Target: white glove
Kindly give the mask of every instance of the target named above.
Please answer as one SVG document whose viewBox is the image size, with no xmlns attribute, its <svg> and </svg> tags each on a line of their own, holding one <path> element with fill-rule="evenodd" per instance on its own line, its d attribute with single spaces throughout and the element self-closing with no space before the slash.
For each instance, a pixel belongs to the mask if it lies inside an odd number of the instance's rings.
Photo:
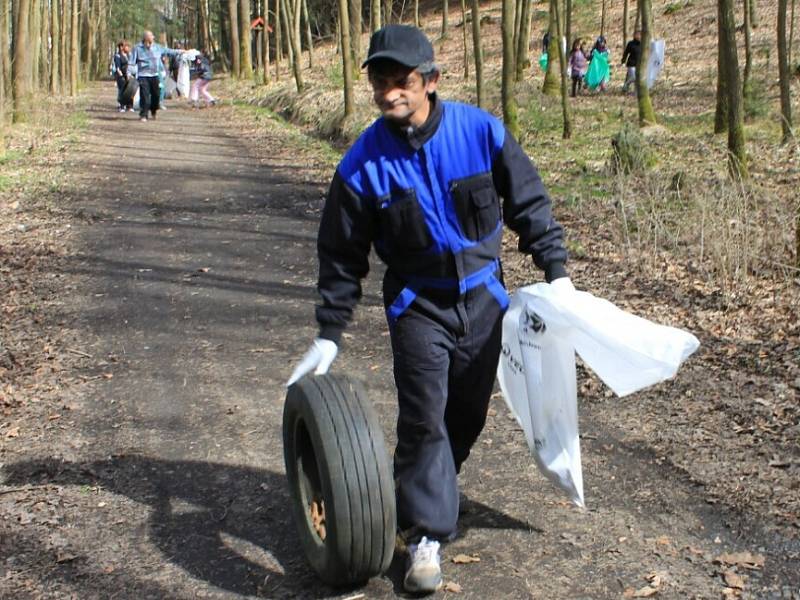
<svg viewBox="0 0 800 600">
<path fill-rule="evenodd" d="M 338 349 L 337 344 L 332 341 L 321 338 L 316 338 L 313 342 L 310 348 L 303 357 L 301 361 L 294 370 L 286 385 L 290 386 L 305 375 L 313 370 L 315 375 L 321 375 L 326 373 L 337 355 Z"/>
<path fill-rule="evenodd" d="M 557 293 L 562 294 L 573 293 L 576 291 L 569 277 L 561 277 L 550 282 L 551 289 Z"/>
</svg>

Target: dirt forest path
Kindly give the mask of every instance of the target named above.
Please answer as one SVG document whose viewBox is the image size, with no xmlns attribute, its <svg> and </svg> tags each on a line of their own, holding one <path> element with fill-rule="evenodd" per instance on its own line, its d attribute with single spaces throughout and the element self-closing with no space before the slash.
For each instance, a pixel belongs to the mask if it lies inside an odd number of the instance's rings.
<svg viewBox="0 0 800 600">
<path fill-rule="evenodd" d="M 19 491 L 0 496 L 5 528 L 16 548 L 0 567 L 0 596 L 11 598 L 304 598 L 401 597 L 402 562 L 396 560 L 387 576 L 356 589 L 333 590 L 319 583 L 301 555 L 290 515 L 281 448 L 281 418 L 285 379 L 314 335 L 315 233 L 326 182 L 285 137 L 283 127 L 267 121 L 262 134 L 270 151 L 261 159 L 217 116 L 232 108 L 196 112 L 174 105 L 154 122 L 139 123 L 133 114 L 113 114 L 111 90 L 104 85 L 89 110 L 89 129 L 70 165 L 84 185 L 72 200 L 80 218 L 78 255 L 67 261 L 61 319 L 75 329 L 88 386 L 69 400 L 69 413 L 55 428 L 6 454 L 3 484 Z M 444 573 L 452 594 L 467 598 L 719 598 L 724 593 L 759 598 L 793 598 L 798 589 L 797 549 L 785 547 L 760 528 L 703 501 L 696 484 L 646 449 L 625 445 L 614 431 L 592 428 L 594 406 L 581 408 L 587 511 L 577 510 L 543 480 L 528 457 L 521 432 L 496 395 L 486 429 L 463 473 L 465 504 L 460 538 L 444 550 Z M 389 351 L 379 295 L 380 269 L 376 268 L 334 369 L 365 381 L 391 446 L 395 411 Z M 479 562 L 452 562 L 459 553 L 477 557 Z"/>
</svg>

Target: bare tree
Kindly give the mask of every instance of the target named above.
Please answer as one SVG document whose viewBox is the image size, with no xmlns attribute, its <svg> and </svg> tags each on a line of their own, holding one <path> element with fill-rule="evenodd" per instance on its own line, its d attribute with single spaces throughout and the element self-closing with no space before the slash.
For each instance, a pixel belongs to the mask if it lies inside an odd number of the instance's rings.
<svg viewBox="0 0 800 600">
<path fill-rule="evenodd" d="M 370 28 L 372 34 L 381 28 L 381 0 L 370 0 Z"/>
<path fill-rule="evenodd" d="M 442 0 L 442 11 L 441 34 L 441 39 L 447 38 L 449 33 L 448 30 L 449 25 L 448 18 L 449 0 Z"/>
<path fill-rule="evenodd" d="M 263 84 L 270 84 L 269 65 L 270 61 L 269 22 L 269 5 L 268 0 L 264 0 L 264 23 L 263 32 L 262 55 L 263 68 L 262 77 Z"/>
<path fill-rule="evenodd" d="M 49 89 L 51 94 L 58 94 L 60 91 L 60 86 L 61 82 L 59 76 L 61 70 L 60 65 L 61 58 L 59 41 L 61 36 L 59 14 L 59 0 L 51 0 L 50 13 L 50 29 L 52 42 L 50 72 Z M 0 0 L 0 3 L 5 4 L 4 0 Z"/>
<path fill-rule="evenodd" d="M 352 47 L 349 39 L 350 33 L 348 6 L 348 0 L 338 0 L 339 8 L 339 17 L 341 41 L 341 47 L 344 95 L 344 117 L 352 115 L 354 108 L 354 99 L 352 69 L 352 54 L 345 49 Z"/>
<path fill-rule="evenodd" d="M 286 18 L 291 17 L 290 29 L 291 27 L 290 41 L 293 58 L 293 70 L 297 91 L 300 92 L 304 89 L 304 83 L 302 73 L 301 28 L 300 26 L 301 22 L 302 0 L 294 0 L 293 3 L 287 0 L 287 6 L 291 6 Z"/>
<path fill-rule="evenodd" d="M 562 135 L 563 139 L 570 139 L 572 132 L 571 118 L 569 108 L 567 78 L 567 62 L 564 45 L 559 42 L 558 46 L 559 50 L 560 81 L 563 125 Z M 550 0 L 554 7 L 557 36 L 560 41 L 562 36 L 561 17 L 559 7 L 560 0 Z"/>
<path fill-rule="evenodd" d="M 466 17 L 466 0 L 461 0 L 462 29 L 463 39 L 463 51 L 464 73 L 464 78 L 469 79 L 469 62 L 468 41 Z"/>
<path fill-rule="evenodd" d="M 726 80 L 725 76 L 726 72 L 724 60 L 726 50 L 724 49 L 726 34 L 723 29 L 723 22 L 722 11 L 723 9 L 722 0 L 718 0 L 717 8 L 718 40 L 717 65 L 717 82 L 714 133 L 718 134 L 727 131 L 728 127 L 728 95 L 726 87 Z"/>
<path fill-rule="evenodd" d="M 483 106 L 483 55 L 481 37 L 481 28 L 480 5 L 479 0 L 471 0 L 472 10 L 473 53 L 475 64 L 476 92 L 476 102 L 479 107 Z"/>
<path fill-rule="evenodd" d="M 605 37 L 606 15 L 606 0 L 601 0 L 601 16 L 600 35 Z"/>
<path fill-rule="evenodd" d="M 349 0 L 349 8 L 351 47 L 352 56 L 353 60 L 354 76 L 357 79 L 359 75 L 359 66 L 362 53 L 361 43 L 362 23 L 362 0 Z"/>
<path fill-rule="evenodd" d="M 13 121 L 16 123 L 28 121 L 29 116 L 32 88 L 32 67 L 31 63 L 30 16 L 31 5 L 29 0 L 19 0 L 15 7 L 12 34 L 12 83 L 13 105 Z"/>
<path fill-rule="evenodd" d="M 555 59 L 558 49 L 559 42 L 557 39 L 554 14 L 552 3 L 549 3 L 548 47 L 547 48 L 548 62 L 542 89 L 543 94 L 554 96 L 559 94 L 559 83 L 558 76 L 555 65 L 556 63 Z"/>
<path fill-rule="evenodd" d="M 628 0 L 623 0 L 623 14 L 622 41 L 622 45 L 623 53 L 628 41 L 628 29 L 629 11 Z M 568 43 L 571 43 L 569 36 L 568 37 Z"/>
<path fill-rule="evenodd" d="M 519 16 L 519 31 L 517 35 L 517 41 L 515 61 L 515 72 L 517 81 L 522 81 L 526 70 L 530 67 L 529 53 L 530 41 L 530 30 L 529 26 L 532 0 L 521 0 L 521 5 L 518 10 Z"/>
<path fill-rule="evenodd" d="M 283 49 L 282 42 L 282 31 L 281 6 L 282 0 L 274 0 L 275 4 L 275 29 L 274 27 L 275 35 L 275 78 L 277 82 L 280 78 L 280 65 L 282 58 Z"/>
<path fill-rule="evenodd" d="M 502 33 L 503 53 L 502 76 L 502 86 L 501 91 L 504 123 L 515 139 L 519 137 L 519 127 L 517 115 L 517 105 L 515 96 L 514 33 L 514 0 L 502 0 Z"/>
<path fill-rule="evenodd" d="M 240 48 L 239 28 L 238 19 L 238 4 L 237 0 L 227 0 L 229 24 L 228 32 L 229 34 L 230 54 L 232 75 L 235 77 L 240 77 L 241 73 Z"/>
<path fill-rule="evenodd" d="M 786 33 L 787 0 L 778 0 L 777 27 L 777 37 L 779 70 L 782 137 L 781 143 L 786 143 L 790 141 L 792 137 L 792 122 L 790 88 L 790 71 L 787 56 Z"/>
<path fill-rule="evenodd" d="M 240 78 L 251 78 L 253 74 L 253 68 L 251 46 L 251 5 L 250 0 L 239 0 L 239 33 L 240 55 Z"/>
<path fill-rule="evenodd" d="M 568 46 L 570 48 L 573 41 L 572 34 L 572 0 L 566 0 L 565 13 L 565 34 Z M 627 7 L 627 0 L 625 0 L 626 4 Z"/>
<path fill-rule="evenodd" d="M 636 68 L 636 85 L 638 101 L 638 110 L 640 127 L 657 124 L 647 83 L 647 67 L 649 58 L 653 24 L 651 0 L 638 0 L 638 5 L 641 21 L 641 48 L 639 62 Z"/>
<path fill-rule="evenodd" d="M 313 52 L 313 41 L 310 17 L 307 2 L 307 0 L 302 0 L 302 8 L 303 18 L 306 26 L 305 31 L 306 39 L 306 43 L 308 51 L 308 63 L 309 69 L 313 69 L 314 65 Z"/>
<path fill-rule="evenodd" d="M 78 84 L 80 76 L 79 65 L 79 4 L 78 0 L 71 0 L 70 20 L 71 18 L 70 33 L 70 92 L 73 96 L 77 94 L 78 90 Z"/>
<path fill-rule="evenodd" d="M 751 100 L 751 81 L 752 59 L 752 42 L 749 4 L 750 0 L 743 0 L 743 4 L 744 22 L 743 27 L 745 35 L 745 64 L 743 74 L 742 89 L 743 99 L 746 106 Z"/>
<path fill-rule="evenodd" d="M 732 174 L 743 179 L 748 179 L 748 172 L 743 123 L 742 91 L 739 73 L 738 57 L 735 34 L 735 20 L 733 6 L 733 0 L 719 0 L 720 6 L 721 26 L 724 33 L 724 62 L 726 86 L 728 105 L 728 147 L 729 169 Z M 786 0 L 779 0 L 779 8 L 782 3 L 785 10 Z"/>
</svg>

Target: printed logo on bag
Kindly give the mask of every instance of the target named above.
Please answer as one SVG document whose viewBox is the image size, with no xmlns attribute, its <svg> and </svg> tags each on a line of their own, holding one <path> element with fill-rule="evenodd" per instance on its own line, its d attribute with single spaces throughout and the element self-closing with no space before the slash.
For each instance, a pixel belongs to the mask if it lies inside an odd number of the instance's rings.
<svg viewBox="0 0 800 600">
<path fill-rule="evenodd" d="M 501 352 L 503 357 L 504 357 L 513 373 L 516 374 L 520 374 L 524 373 L 524 369 L 521 361 L 512 355 L 510 346 L 506 343 L 504 343 L 501 348 Z"/>
<path fill-rule="evenodd" d="M 532 330 L 535 333 L 543 334 L 546 330 L 546 325 L 539 315 L 531 311 L 525 311 L 523 317 L 523 328 Z"/>
</svg>

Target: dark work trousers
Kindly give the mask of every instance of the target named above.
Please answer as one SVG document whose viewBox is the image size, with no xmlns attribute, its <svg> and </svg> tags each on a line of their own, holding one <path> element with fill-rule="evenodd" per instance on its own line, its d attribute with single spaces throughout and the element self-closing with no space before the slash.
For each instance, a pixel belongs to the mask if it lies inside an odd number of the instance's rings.
<svg viewBox="0 0 800 600">
<path fill-rule="evenodd" d="M 121 77 L 117 76 L 116 78 L 116 82 L 118 90 L 117 99 L 119 106 L 123 106 L 122 101 L 122 95 L 124 90 L 126 86 L 127 81 L 125 77 Z"/>
<path fill-rule="evenodd" d="M 159 79 L 156 75 L 152 77 L 142 77 L 138 79 L 140 88 L 140 95 L 139 99 L 140 105 L 140 117 L 147 117 L 149 109 L 150 115 L 155 115 L 159 108 L 160 93 L 159 84 Z"/>
<path fill-rule="evenodd" d="M 390 328 L 399 410 L 397 429 L 398 442 L 394 457 L 398 526 L 410 542 L 424 535 L 443 541 L 455 537 L 459 506 L 457 475 L 473 444 L 484 427 L 499 358 L 503 309 L 483 285 L 468 292 L 461 302 L 438 302 L 418 298 Z"/>
</svg>

